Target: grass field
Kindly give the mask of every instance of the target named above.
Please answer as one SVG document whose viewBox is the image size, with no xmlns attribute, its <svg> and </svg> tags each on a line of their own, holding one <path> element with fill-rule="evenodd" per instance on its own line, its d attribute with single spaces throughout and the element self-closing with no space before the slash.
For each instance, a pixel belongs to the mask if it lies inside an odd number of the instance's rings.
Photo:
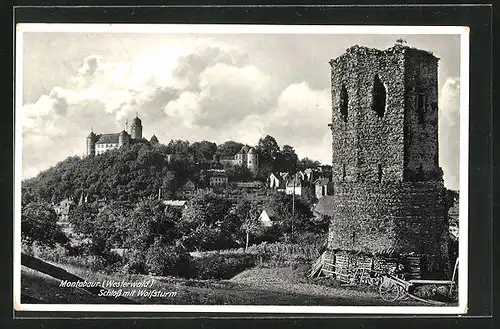
<svg viewBox="0 0 500 329">
<path fill-rule="evenodd" d="M 52 263 L 88 281 L 95 281 L 110 280 L 133 282 L 152 281 L 152 286 L 145 289 L 167 292 L 175 292 L 175 297 L 171 294 L 163 297 L 145 297 L 133 296 L 127 297 L 137 303 L 146 304 L 214 305 L 316 305 L 328 306 L 341 305 L 347 306 L 390 305 L 423 305 L 415 301 L 409 300 L 390 303 L 382 300 L 375 289 L 367 287 L 349 287 L 332 284 L 324 280 L 319 282 L 307 279 L 304 274 L 308 271 L 309 265 L 300 265 L 277 267 L 266 267 L 258 266 L 245 271 L 228 280 L 198 280 L 173 277 L 156 277 L 144 275 L 118 274 L 109 275 L 92 272 L 87 269 Z M 71 304 L 92 304 L 113 303 L 113 298 L 94 295 L 80 288 L 59 287 L 60 280 L 22 266 L 22 288 L 23 294 L 44 303 Z M 133 289 L 122 288 L 124 291 Z"/>
</svg>

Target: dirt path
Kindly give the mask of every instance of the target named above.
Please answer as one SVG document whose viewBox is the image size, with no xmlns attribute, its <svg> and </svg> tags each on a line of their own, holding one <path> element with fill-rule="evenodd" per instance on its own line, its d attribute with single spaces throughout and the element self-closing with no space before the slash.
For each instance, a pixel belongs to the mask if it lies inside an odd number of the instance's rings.
<svg viewBox="0 0 500 329">
<path fill-rule="evenodd" d="M 237 283 L 248 288 L 276 292 L 299 295 L 303 297 L 299 305 L 308 305 L 310 298 L 324 302 L 320 305 L 339 305 L 354 306 L 403 305 L 410 305 L 414 306 L 423 305 L 422 303 L 412 300 L 408 300 L 392 302 L 387 302 L 381 299 L 377 291 L 368 289 L 360 290 L 355 287 L 344 286 L 340 287 L 327 286 L 304 282 L 303 273 L 303 268 L 290 267 L 274 268 L 261 268 L 257 267 L 246 271 L 234 277 L 231 282 Z"/>
</svg>

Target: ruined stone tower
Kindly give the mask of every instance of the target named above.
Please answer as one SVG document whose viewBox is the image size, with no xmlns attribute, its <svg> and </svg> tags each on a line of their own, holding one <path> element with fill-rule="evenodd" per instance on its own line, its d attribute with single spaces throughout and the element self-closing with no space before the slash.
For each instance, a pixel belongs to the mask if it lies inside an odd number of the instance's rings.
<svg viewBox="0 0 500 329">
<path fill-rule="evenodd" d="M 334 215 L 331 222 L 328 243 L 330 249 L 360 252 L 370 255 L 384 255 L 391 256 L 420 255 L 428 268 L 428 273 L 446 274 L 448 251 L 448 238 L 447 207 L 444 201 L 445 191 L 438 161 L 438 82 L 437 75 L 438 59 L 429 52 L 399 45 L 382 51 L 358 46 L 351 47 L 339 57 L 330 61 L 332 89 L 332 164 L 334 188 Z"/>
</svg>

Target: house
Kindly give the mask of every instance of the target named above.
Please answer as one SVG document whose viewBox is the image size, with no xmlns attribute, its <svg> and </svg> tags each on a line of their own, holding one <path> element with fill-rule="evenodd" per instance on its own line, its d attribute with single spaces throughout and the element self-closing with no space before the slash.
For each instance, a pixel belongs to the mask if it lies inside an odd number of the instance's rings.
<svg viewBox="0 0 500 329">
<path fill-rule="evenodd" d="M 298 177 L 300 177 L 300 179 L 305 180 L 307 180 L 305 173 L 302 171 L 297 171 L 295 175 L 296 179 Z"/>
<path fill-rule="evenodd" d="M 291 176 L 290 173 L 286 172 L 280 172 L 279 174 L 282 178 L 284 181 L 288 181 L 289 180 Z"/>
<path fill-rule="evenodd" d="M 197 188 L 195 184 L 189 179 L 187 179 L 185 183 L 177 190 L 177 196 L 183 197 L 195 195 Z"/>
<path fill-rule="evenodd" d="M 284 177 L 278 173 L 271 173 L 268 178 L 268 187 L 271 189 L 284 190 L 286 187 L 286 181 Z"/>
<path fill-rule="evenodd" d="M 58 218 L 58 222 L 63 223 L 67 223 L 69 218 L 69 213 L 72 206 L 74 206 L 74 202 L 70 199 L 64 199 L 58 204 L 53 206 L 53 208 L 56 213 Z"/>
<path fill-rule="evenodd" d="M 185 200 L 166 200 L 162 203 L 168 207 L 176 208 L 181 210 L 186 208 L 187 206 L 187 201 Z"/>
<path fill-rule="evenodd" d="M 329 179 L 325 178 L 320 178 L 315 181 L 314 180 L 315 194 L 316 198 L 319 199 L 323 197 L 323 196 L 332 195 L 333 193 L 333 184 Z"/>
<path fill-rule="evenodd" d="M 304 175 L 304 177 L 307 181 L 312 183 L 313 182 L 318 178 L 318 172 L 316 169 L 310 168 L 308 168 L 303 171 Z"/>
<path fill-rule="evenodd" d="M 265 227 L 271 227 L 273 224 L 273 218 L 275 218 L 275 214 L 273 210 L 269 209 L 264 209 L 261 213 L 258 219 L 263 225 Z"/>
<path fill-rule="evenodd" d="M 306 196 L 309 187 L 308 186 L 307 182 L 301 177 L 303 175 L 297 174 L 294 179 L 289 180 L 286 185 L 286 193 L 287 195 L 291 195 L 293 194 L 298 195 L 302 197 Z"/>
<path fill-rule="evenodd" d="M 208 172 L 210 176 L 209 179 L 209 183 L 210 187 L 226 187 L 228 184 L 228 176 L 225 174 L 224 170 L 213 170 Z"/>
</svg>

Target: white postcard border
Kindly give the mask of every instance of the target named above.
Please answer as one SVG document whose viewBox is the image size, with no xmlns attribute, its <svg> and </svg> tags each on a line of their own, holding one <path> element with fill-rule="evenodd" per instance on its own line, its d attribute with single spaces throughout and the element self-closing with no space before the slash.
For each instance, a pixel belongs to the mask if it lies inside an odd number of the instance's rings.
<svg viewBox="0 0 500 329">
<path fill-rule="evenodd" d="M 335 26 L 323 25 L 244 25 L 222 24 L 61 24 L 39 23 L 21 23 L 16 25 L 15 52 L 15 94 L 14 123 L 15 127 L 14 192 L 14 275 L 13 282 L 14 310 L 19 311 L 70 311 L 93 312 L 168 312 L 191 313 L 234 313 L 291 314 L 447 314 L 464 314 L 468 310 L 468 202 L 460 202 L 459 207 L 459 255 L 460 259 L 458 280 L 459 292 L 458 306 L 308 306 L 242 305 L 136 305 L 96 304 L 33 304 L 21 303 L 21 265 L 20 261 L 21 249 L 21 210 L 22 126 L 23 64 L 23 32 L 104 33 L 145 33 L 152 34 L 159 33 L 182 34 L 194 33 L 201 34 L 400 34 L 427 34 L 460 35 L 460 198 L 468 201 L 469 91 L 469 28 L 464 26 L 369 26 L 339 25 Z"/>
</svg>

